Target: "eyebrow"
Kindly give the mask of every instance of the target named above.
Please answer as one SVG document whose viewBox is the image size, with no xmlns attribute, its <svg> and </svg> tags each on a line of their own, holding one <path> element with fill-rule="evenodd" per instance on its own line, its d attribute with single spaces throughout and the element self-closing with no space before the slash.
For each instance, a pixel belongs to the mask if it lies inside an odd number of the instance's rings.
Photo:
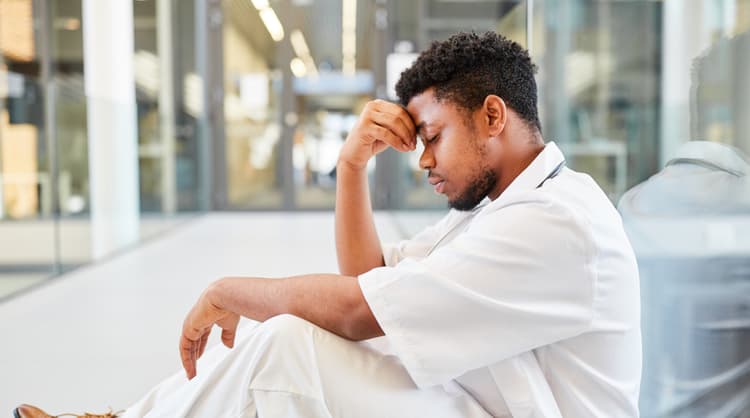
<svg viewBox="0 0 750 418">
<path fill-rule="evenodd" d="M 423 129 L 432 125 L 434 125 L 434 124 L 422 122 L 416 125 L 416 130 L 417 134 L 421 134 L 420 133 Z"/>
</svg>

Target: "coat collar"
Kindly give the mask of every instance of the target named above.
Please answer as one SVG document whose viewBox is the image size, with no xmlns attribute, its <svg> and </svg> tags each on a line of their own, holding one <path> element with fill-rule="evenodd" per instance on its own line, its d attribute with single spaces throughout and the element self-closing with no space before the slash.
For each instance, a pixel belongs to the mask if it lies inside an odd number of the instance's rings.
<svg viewBox="0 0 750 418">
<path fill-rule="evenodd" d="M 564 165 L 565 159 L 562 153 L 554 142 L 549 142 L 530 164 L 516 177 L 501 195 L 507 195 L 523 191 L 533 190 L 539 187 L 548 179 L 557 175 Z"/>
<path fill-rule="evenodd" d="M 554 142 L 548 142 L 544 148 L 535 158 L 511 183 L 494 201 L 490 201 L 488 197 L 475 209 L 480 210 L 489 207 L 495 207 L 502 206 L 506 197 L 521 192 L 533 190 L 538 188 L 547 180 L 557 175 L 565 167 L 565 159 L 561 151 Z"/>
</svg>

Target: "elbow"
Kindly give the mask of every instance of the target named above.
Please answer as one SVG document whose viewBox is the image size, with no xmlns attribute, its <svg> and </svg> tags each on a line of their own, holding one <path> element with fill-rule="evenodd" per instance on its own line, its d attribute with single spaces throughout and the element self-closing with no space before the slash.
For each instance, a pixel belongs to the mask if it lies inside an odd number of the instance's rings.
<svg viewBox="0 0 750 418">
<path fill-rule="evenodd" d="M 349 310 L 349 314 L 343 316 L 345 319 L 345 323 L 342 328 L 342 336 L 353 341 L 361 341 L 385 335 L 377 321 L 369 306 L 363 297 Z"/>
</svg>

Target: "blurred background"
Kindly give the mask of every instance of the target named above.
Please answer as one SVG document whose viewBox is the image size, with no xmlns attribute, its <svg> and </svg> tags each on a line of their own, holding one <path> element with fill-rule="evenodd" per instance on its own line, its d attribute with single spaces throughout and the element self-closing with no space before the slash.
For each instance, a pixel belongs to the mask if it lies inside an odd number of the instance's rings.
<svg viewBox="0 0 750 418">
<path fill-rule="evenodd" d="M 374 98 L 393 99 L 393 87 L 401 71 L 431 42 L 459 31 L 497 31 L 528 48 L 538 68 L 539 106 L 544 138 L 561 146 L 571 168 L 591 174 L 616 204 L 626 191 L 660 171 L 685 141 L 698 139 L 725 144 L 750 154 L 750 0 L 451 0 L 119 0 L 0 0 L 0 303 L 78 267 L 102 262 L 211 212 L 331 211 L 334 204 L 337 153 L 364 104 Z M 417 164 L 418 153 L 402 154 L 388 151 L 369 166 L 374 207 L 394 214 L 409 232 L 445 211 L 446 201 L 432 192 Z M 747 323 L 731 342 L 745 345 L 736 356 L 750 356 Z M 750 310 L 750 290 L 738 302 Z M 747 380 L 738 387 L 750 399 Z M 750 364 L 737 373 L 747 378 Z"/>
</svg>

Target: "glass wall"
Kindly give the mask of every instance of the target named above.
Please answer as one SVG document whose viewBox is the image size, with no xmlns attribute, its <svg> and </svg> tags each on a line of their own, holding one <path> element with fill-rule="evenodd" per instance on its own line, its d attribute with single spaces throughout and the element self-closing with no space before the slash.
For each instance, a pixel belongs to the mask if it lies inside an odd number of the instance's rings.
<svg viewBox="0 0 750 418">
<path fill-rule="evenodd" d="M 132 40 L 132 54 L 122 54 L 122 60 L 132 62 L 133 80 L 130 85 L 136 99 L 132 106 L 136 116 L 133 141 L 137 144 L 132 170 L 125 173 L 137 186 L 134 195 L 138 206 L 134 213 L 135 239 L 106 246 L 96 244 L 97 227 L 93 221 L 93 204 L 97 196 L 92 190 L 91 158 L 98 158 L 90 152 L 93 140 L 100 150 L 121 137 L 91 137 L 90 112 L 93 106 L 100 110 L 99 115 L 129 112 L 131 108 L 116 101 L 92 99 L 87 91 L 85 32 L 96 37 L 95 28 L 86 26 L 83 0 L 0 0 L 0 171 L 0 299 L 79 266 L 128 248 L 134 243 L 159 234 L 206 207 L 199 176 L 197 120 L 186 98 L 200 81 L 195 69 L 195 17 L 191 2 L 160 2 L 172 6 L 165 29 L 171 36 L 160 54 L 156 1 L 133 1 L 129 8 L 133 19 L 127 31 Z M 160 75 L 163 55 L 169 56 L 170 78 Z M 99 210 L 102 224 L 115 224 L 117 218 Z M 103 184 L 103 189 L 112 188 L 114 198 L 118 195 L 117 183 Z M 176 84 L 170 92 L 163 88 L 165 80 Z M 167 118 L 160 109 L 171 110 Z"/>
<path fill-rule="evenodd" d="M 534 18 L 534 35 L 533 56 L 539 67 L 540 109 L 545 138 L 556 142 L 567 156 L 571 167 L 591 174 L 615 202 L 630 187 L 644 180 L 659 169 L 659 112 L 661 88 L 662 3 L 650 1 L 548 1 L 535 3 Z M 647 30 L 633 30 L 646 26 Z"/>
<path fill-rule="evenodd" d="M 223 30 L 224 56 L 224 73 L 223 77 L 226 148 L 226 171 L 228 204 L 230 208 L 243 209 L 247 208 L 266 209 L 282 208 L 283 204 L 281 177 L 285 175 L 279 165 L 279 140 L 281 133 L 278 112 L 281 75 L 279 70 L 274 67 L 275 43 L 266 30 L 258 12 L 250 1 L 230 0 L 223 3 L 225 21 Z"/>
<path fill-rule="evenodd" d="M 58 232 L 52 222 L 34 222 L 43 213 L 52 214 L 53 194 L 51 188 L 44 115 L 44 85 L 39 57 L 38 34 L 32 30 L 34 16 L 31 2 L 14 2 L 2 1 L 0 5 L 0 83 L 0 141 L 0 188 L 1 194 L 0 215 L 2 219 L 0 237 L 3 247 L 0 251 L 0 294 L 7 294 L 39 281 L 54 273 L 57 268 L 55 243 Z"/>
<path fill-rule="evenodd" d="M 433 41 L 460 30 L 500 30 L 523 44 L 526 39 L 526 4 L 518 1 L 482 1 L 465 8 L 466 1 L 425 0 L 412 2 L 339 0 L 255 2 L 228 0 L 224 2 L 224 74 L 228 208 L 236 209 L 329 209 L 333 207 L 335 192 L 335 167 L 339 150 L 365 103 L 376 98 L 395 99 L 389 92 L 402 69 L 411 62 L 415 53 Z M 443 208 L 446 204 L 426 186 L 424 175 L 418 167 L 416 152 L 408 156 L 386 150 L 370 167 L 374 204 L 380 208 Z M 270 10 L 279 17 L 278 39 L 260 16 Z"/>
<path fill-rule="evenodd" d="M 375 97 L 374 72 L 370 64 L 370 50 L 376 42 L 370 35 L 374 32 L 373 22 L 376 6 L 374 2 L 350 1 L 306 1 L 250 2 L 242 0 L 224 1 L 224 12 L 227 17 L 224 27 L 224 72 L 227 188 L 229 209 L 329 209 L 333 207 L 335 191 L 335 167 L 339 149 L 364 103 Z M 348 32 L 351 52 L 355 57 L 346 68 L 341 35 Z M 281 20 L 277 32 L 259 17 L 264 13 L 272 13 Z"/>
</svg>

